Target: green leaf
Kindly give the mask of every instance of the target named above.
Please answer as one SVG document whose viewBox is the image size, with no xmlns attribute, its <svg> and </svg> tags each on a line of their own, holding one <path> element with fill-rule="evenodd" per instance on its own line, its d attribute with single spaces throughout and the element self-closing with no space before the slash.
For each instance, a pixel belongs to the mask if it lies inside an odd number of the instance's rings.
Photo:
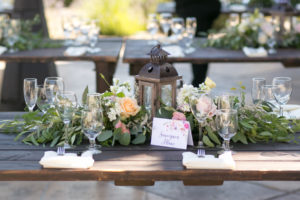
<svg viewBox="0 0 300 200">
<path fill-rule="evenodd" d="M 194 118 L 192 113 L 190 113 L 187 117 L 187 121 L 189 121 L 191 129 L 192 130 L 193 130 L 195 125 L 194 124 Z"/>
<path fill-rule="evenodd" d="M 248 144 L 247 139 L 245 135 L 245 134 L 240 131 L 237 132 L 237 133 L 232 139 L 235 143 L 239 141 L 243 143 L 244 144 Z"/>
<path fill-rule="evenodd" d="M 73 145 L 75 141 L 76 137 L 76 134 L 73 134 L 71 138 L 71 144 Z"/>
<path fill-rule="evenodd" d="M 248 123 L 244 121 L 240 121 L 240 124 L 244 127 L 250 129 L 254 128 L 252 127 L 254 126 L 252 126 Z"/>
<path fill-rule="evenodd" d="M 212 131 L 211 127 L 207 126 L 206 129 L 208 133 L 209 138 L 214 142 L 219 145 L 222 143 L 220 141 L 216 134 Z"/>
<path fill-rule="evenodd" d="M 115 95 L 111 92 L 106 92 L 104 93 L 103 93 L 102 97 L 105 97 L 111 96 Z"/>
<path fill-rule="evenodd" d="M 158 111 L 157 113 L 156 111 L 156 117 L 161 118 L 171 119 L 173 114 L 173 111 L 168 110 L 163 107 L 161 107 Z"/>
<path fill-rule="evenodd" d="M 271 132 L 267 131 L 262 131 L 264 132 L 259 133 L 259 135 L 264 136 L 268 136 L 272 137 L 273 136 Z"/>
<path fill-rule="evenodd" d="M 214 147 L 215 146 L 206 135 L 204 135 L 202 141 L 203 139 L 203 143 L 208 146 L 210 147 Z"/>
<path fill-rule="evenodd" d="M 51 147 L 55 146 L 60 138 L 60 136 L 56 136 L 58 137 L 54 138 L 54 141 L 53 139 L 50 145 L 50 147 Z"/>
<path fill-rule="evenodd" d="M 112 137 L 113 136 L 113 132 L 110 130 L 106 130 L 102 132 L 97 138 L 98 141 L 101 142 L 105 141 Z"/>
<path fill-rule="evenodd" d="M 130 144 L 131 136 L 129 133 L 122 133 L 119 137 L 119 139 L 118 139 L 121 145 L 125 145 L 126 146 Z"/>
<path fill-rule="evenodd" d="M 143 134 L 138 134 L 132 142 L 132 144 L 141 144 L 145 143 L 146 139 L 146 136 Z"/>
<path fill-rule="evenodd" d="M 124 96 L 125 98 L 125 94 L 123 92 L 119 92 L 117 95 L 117 97 L 123 98 Z"/>
<path fill-rule="evenodd" d="M 39 145 L 34 136 L 32 134 L 30 138 L 32 143 L 37 146 Z"/>
<path fill-rule="evenodd" d="M 87 101 L 87 97 L 89 90 L 87 85 L 86 88 L 85 88 L 83 93 L 82 96 L 82 104 L 85 105 L 86 105 Z"/>
</svg>

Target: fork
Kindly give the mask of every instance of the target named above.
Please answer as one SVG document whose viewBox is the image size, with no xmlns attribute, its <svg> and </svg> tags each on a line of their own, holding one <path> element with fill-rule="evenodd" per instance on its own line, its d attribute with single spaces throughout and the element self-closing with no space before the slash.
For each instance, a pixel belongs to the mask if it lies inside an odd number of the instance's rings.
<svg viewBox="0 0 300 200">
<path fill-rule="evenodd" d="M 198 149 L 197 152 L 197 156 L 200 157 L 205 157 L 205 149 Z"/>
<path fill-rule="evenodd" d="M 57 155 L 59 156 L 63 156 L 65 153 L 65 148 L 63 147 L 58 147 L 57 150 Z"/>
</svg>

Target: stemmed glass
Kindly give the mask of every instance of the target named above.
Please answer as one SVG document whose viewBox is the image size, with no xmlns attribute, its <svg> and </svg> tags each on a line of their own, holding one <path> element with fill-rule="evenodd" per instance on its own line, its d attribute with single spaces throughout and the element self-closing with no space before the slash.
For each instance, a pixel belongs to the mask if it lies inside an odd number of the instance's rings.
<svg viewBox="0 0 300 200">
<path fill-rule="evenodd" d="M 49 101 L 47 97 L 46 98 L 46 94 L 45 89 L 43 85 L 38 85 L 37 88 L 37 105 L 40 110 L 45 114 L 50 107 Z"/>
<path fill-rule="evenodd" d="M 89 148 L 89 152 L 90 150 L 93 154 L 100 153 L 101 153 L 101 151 L 97 149 L 102 146 L 96 144 L 95 140 L 99 134 L 101 134 L 102 131 L 104 127 L 103 122 L 103 117 L 101 109 L 89 109 L 87 110 L 83 110 L 82 113 L 82 130 L 85 135 L 89 140 L 90 145 Z"/>
<path fill-rule="evenodd" d="M 172 23 L 171 27 L 172 31 L 173 32 L 175 37 L 177 41 L 181 39 L 182 35 L 184 32 L 184 19 L 182 18 L 174 18 L 172 19 Z"/>
<path fill-rule="evenodd" d="M 86 105 L 87 103 L 86 108 L 89 109 L 101 109 L 101 94 L 99 93 L 89 93 L 87 96 L 87 101 Z"/>
<path fill-rule="evenodd" d="M 50 107 L 54 107 L 55 98 L 57 93 L 60 92 L 64 91 L 64 82 L 62 78 L 60 77 L 47 77 L 44 82 L 44 87 L 47 99 L 48 99 L 50 106 Z"/>
<path fill-rule="evenodd" d="M 88 34 L 90 46 L 89 51 L 91 53 L 97 53 L 101 51 L 101 49 L 99 48 L 95 48 L 98 41 L 99 33 L 100 33 L 100 29 L 96 24 L 96 20 L 92 20 L 91 22 L 89 34 Z"/>
<path fill-rule="evenodd" d="M 171 22 L 172 16 L 172 14 L 168 13 L 163 13 L 161 14 L 160 15 L 160 25 L 165 36 L 166 37 L 168 37 L 169 29 L 170 31 L 172 20 Z"/>
<path fill-rule="evenodd" d="M 196 34 L 197 22 L 195 17 L 187 17 L 186 20 L 186 24 L 185 39 L 185 47 L 186 45 L 185 53 L 191 53 L 195 51 L 195 48 L 191 47 L 195 34 Z"/>
<path fill-rule="evenodd" d="M 25 78 L 24 81 L 24 98 L 27 106 L 29 110 L 29 112 L 32 112 L 36 104 L 37 98 L 37 79 L 35 78 Z"/>
<path fill-rule="evenodd" d="M 13 48 L 15 43 L 18 41 L 19 28 L 17 27 L 19 26 L 17 22 L 17 20 L 14 24 L 11 19 L 10 21 L 11 21 L 9 26 L 4 29 L 4 35 L 6 42 L 9 47 L 9 53 L 14 53 L 16 50 Z"/>
<path fill-rule="evenodd" d="M 68 128 L 72 120 L 75 110 L 77 107 L 77 98 L 75 93 L 71 91 L 61 91 L 63 92 L 59 92 L 56 94 L 56 98 L 55 105 L 62 120 L 65 126 L 65 130 L 64 139 L 65 139 L 64 144 L 64 148 L 71 148 L 71 147 L 68 142 L 68 137 L 69 139 L 68 132 Z"/>
<path fill-rule="evenodd" d="M 266 82 L 265 78 L 258 78 L 256 77 L 252 79 L 252 88 L 251 93 L 252 99 L 254 104 L 258 104 L 261 103 L 262 97 L 262 85 L 263 87 L 266 83 Z"/>
<path fill-rule="evenodd" d="M 274 87 L 272 91 L 277 102 L 280 106 L 280 116 L 283 116 L 283 105 L 284 105 L 289 101 L 292 90 L 292 79 L 289 77 L 275 77 L 272 82 Z"/>
<path fill-rule="evenodd" d="M 236 134 L 238 125 L 238 119 L 237 110 L 231 109 L 221 109 L 217 115 L 216 118 L 216 124 L 217 130 L 220 136 L 223 138 L 224 142 L 224 151 L 228 151 L 231 152 L 230 149 L 230 139 Z"/>
<path fill-rule="evenodd" d="M 191 110 L 194 116 L 198 122 L 199 124 L 199 137 L 198 144 L 197 148 L 204 148 L 204 145 L 202 139 L 203 139 L 202 126 L 202 125 L 205 121 L 209 115 L 209 111 L 210 112 L 212 108 L 213 102 L 209 94 L 202 91 L 201 91 L 193 97 L 191 97 L 189 101 Z"/>
<path fill-rule="evenodd" d="M 273 89 L 274 90 L 276 86 L 270 85 L 264 85 L 262 88 L 262 93 L 261 97 L 264 102 L 268 103 L 268 107 L 269 105 L 272 109 L 277 108 L 278 105 L 273 93 Z"/>
<path fill-rule="evenodd" d="M 158 23 L 157 19 L 156 14 L 149 14 L 147 25 L 147 29 L 151 36 L 151 40 L 147 43 L 150 45 L 155 45 L 158 43 L 154 40 L 154 36 L 157 34 L 159 26 Z"/>
</svg>

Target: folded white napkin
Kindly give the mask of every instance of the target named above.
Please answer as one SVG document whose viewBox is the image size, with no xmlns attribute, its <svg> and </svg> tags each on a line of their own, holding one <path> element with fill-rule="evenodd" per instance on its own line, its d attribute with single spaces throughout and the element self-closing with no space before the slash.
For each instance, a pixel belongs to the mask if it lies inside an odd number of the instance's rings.
<svg viewBox="0 0 300 200">
<path fill-rule="evenodd" d="M 286 104 L 288 105 L 283 105 L 283 111 L 284 111 L 283 115 L 288 119 L 300 119 L 300 105 L 290 104 Z M 279 108 L 277 108 L 273 110 L 276 112 L 279 112 Z"/>
<path fill-rule="evenodd" d="M 67 56 L 79 56 L 83 55 L 88 51 L 88 47 L 84 46 L 80 46 L 82 47 L 69 47 L 65 50 L 64 55 Z"/>
<path fill-rule="evenodd" d="M 7 52 L 7 48 L 3 46 L 0 46 L 0 55 L 2 55 L 6 50 Z"/>
<path fill-rule="evenodd" d="M 52 151 L 46 151 L 41 159 L 39 163 L 45 168 L 72 168 L 85 169 L 89 168 L 93 166 L 94 162 L 92 155 L 92 152 L 86 151 L 88 152 L 84 152 L 81 156 L 78 156 L 74 153 L 66 153 L 66 154 L 62 156 L 58 156 L 56 152 Z"/>
<path fill-rule="evenodd" d="M 244 52 L 246 56 L 251 57 L 266 57 L 268 54 L 266 50 L 264 49 L 266 48 L 261 47 L 257 48 L 245 47 L 243 47 L 243 52 Z"/>
<path fill-rule="evenodd" d="M 169 57 L 184 57 L 184 55 L 183 51 L 181 47 L 177 45 L 173 45 L 169 46 L 165 46 L 162 48 L 170 54 Z"/>
<path fill-rule="evenodd" d="M 226 152 L 223 154 L 218 157 L 220 158 L 215 158 L 215 157 L 211 155 L 207 155 L 203 158 L 204 157 L 199 157 L 195 154 L 191 152 L 185 152 L 181 155 L 183 155 L 183 160 L 182 162 L 184 166 L 188 169 L 231 169 L 231 170 L 235 169 L 235 162 L 232 157 L 231 152 Z"/>
</svg>

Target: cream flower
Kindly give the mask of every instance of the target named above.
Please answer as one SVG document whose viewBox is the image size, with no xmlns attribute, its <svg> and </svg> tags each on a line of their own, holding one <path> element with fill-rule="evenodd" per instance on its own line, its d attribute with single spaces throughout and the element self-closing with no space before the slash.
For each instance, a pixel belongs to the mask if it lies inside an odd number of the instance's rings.
<svg viewBox="0 0 300 200">
<path fill-rule="evenodd" d="M 205 81 L 205 85 L 209 87 L 211 89 L 215 88 L 216 87 L 216 83 L 213 81 L 208 77 L 206 77 Z"/>
<path fill-rule="evenodd" d="M 140 110 L 140 106 L 138 106 L 137 101 L 134 99 L 129 97 L 119 98 L 119 104 L 121 108 L 121 117 L 127 118 L 131 116 L 135 116 Z"/>
</svg>

